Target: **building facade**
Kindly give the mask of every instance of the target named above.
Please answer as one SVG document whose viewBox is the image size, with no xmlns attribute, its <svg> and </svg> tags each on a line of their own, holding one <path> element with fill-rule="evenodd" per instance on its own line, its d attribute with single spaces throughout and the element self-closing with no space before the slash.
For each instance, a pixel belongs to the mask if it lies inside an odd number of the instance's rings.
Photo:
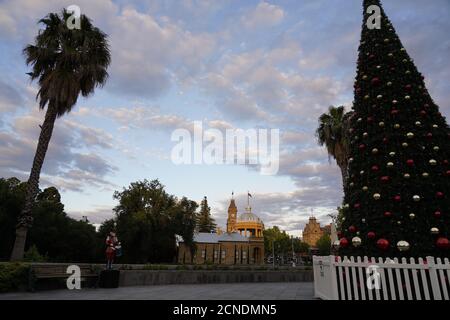
<svg viewBox="0 0 450 320">
<path fill-rule="evenodd" d="M 328 225 L 324 227 L 321 227 L 320 224 L 314 216 L 310 217 L 310 218 L 303 231 L 303 242 L 307 243 L 308 245 L 312 247 L 316 247 L 316 244 L 319 239 L 325 234 L 330 234 L 331 232 L 331 225 Z"/>
<path fill-rule="evenodd" d="M 183 264 L 214 264 L 233 265 L 260 264 L 264 264 L 264 244 L 263 235 L 264 225 L 261 219 L 253 213 L 249 204 L 243 214 L 239 215 L 234 199 L 231 199 L 228 211 L 228 215 L 226 232 L 221 232 L 219 227 L 218 232 L 212 233 L 198 233 L 194 234 L 194 240 L 195 248 L 191 253 L 191 249 L 181 241 L 178 250 L 178 263 Z"/>
</svg>

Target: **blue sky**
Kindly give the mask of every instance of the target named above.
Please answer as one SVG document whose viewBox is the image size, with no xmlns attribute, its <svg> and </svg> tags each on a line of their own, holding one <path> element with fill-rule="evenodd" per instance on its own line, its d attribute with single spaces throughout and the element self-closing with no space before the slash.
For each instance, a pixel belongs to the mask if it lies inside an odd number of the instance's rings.
<svg viewBox="0 0 450 320">
<path fill-rule="evenodd" d="M 331 105 L 351 105 L 362 16 L 361 0 L 224 1 L 198 0 L 173 1 L 2 0 L 0 6 L 0 176 L 26 179 L 35 149 L 39 123 L 44 119 L 35 102 L 36 84 L 29 82 L 21 50 L 38 32 L 37 19 L 75 3 L 109 36 L 112 58 L 109 83 L 91 97 L 79 100 L 74 111 L 57 122 L 42 173 L 41 186 L 55 185 L 61 190 L 67 213 L 75 217 L 87 216 L 96 224 L 112 216 L 113 192 L 139 179 L 160 179 L 170 193 L 200 201 L 206 194 L 218 223 L 224 225 L 230 193 L 234 190 L 239 211 L 243 212 L 247 189 L 253 194 L 253 209 L 265 222 L 266 226 L 278 225 L 292 234 L 299 234 L 312 210 L 325 222 L 342 200 L 340 172 L 333 161 L 329 162 L 325 150 L 317 146 L 314 136 L 318 116 Z M 266 177 L 253 168 L 240 165 L 173 165 L 169 155 L 175 143 L 169 139 L 176 128 L 187 128 L 195 121 L 203 121 L 204 128 L 273 128 L 281 130 L 280 169 L 277 175 Z M 450 114 L 450 69 L 449 62 L 450 1 L 446 0 L 384 0 L 383 4 L 405 46 L 426 78 L 428 89 L 446 117 Z"/>
</svg>

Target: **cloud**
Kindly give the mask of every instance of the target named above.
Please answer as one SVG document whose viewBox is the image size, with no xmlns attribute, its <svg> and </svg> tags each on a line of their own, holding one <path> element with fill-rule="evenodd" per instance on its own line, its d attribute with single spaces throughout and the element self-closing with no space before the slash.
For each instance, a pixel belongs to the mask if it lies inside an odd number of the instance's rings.
<svg viewBox="0 0 450 320">
<path fill-rule="evenodd" d="M 83 215 L 87 217 L 90 223 L 96 224 L 100 224 L 106 220 L 112 218 L 114 215 L 113 210 L 113 206 L 110 206 L 105 205 L 101 206 L 94 206 L 94 208 L 90 210 L 72 210 L 74 211 L 69 210 L 68 213 L 72 218 L 78 219 L 82 219 Z"/>
<path fill-rule="evenodd" d="M 110 37 L 112 52 L 111 78 L 107 88 L 114 93 L 144 97 L 156 97 L 167 91 L 175 80 L 181 81 L 194 75 L 202 69 L 204 60 L 212 53 L 215 46 L 215 38 L 207 33 L 201 33 L 195 34 L 184 29 L 175 23 L 167 19 L 158 20 L 153 16 L 139 12 L 132 8 L 124 8 L 119 15 L 111 19 L 111 32 Z"/>
<path fill-rule="evenodd" d="M 0 79 L 0 113 L 4 113 L 12 111 L 19 107 L 22 107 L 25 102 L 25 99 L 14 86 L 11 85 L 11 82 L 7 83 L 2 79 Z"/>
<path fill-rule="evenodd" d="M 260 2 L 254 9 L 242 17 L 241 20 L 244 26 L 249 29 L 254 29 L 264 27 L 271 27 L 276 25 L 280 23 L 283 19 L 285 15 L 284 11 L 281 7 L 264 2 Z"/>
<path fill-rule="evenodd" d="M 63 190 L 83 191 L 86 186 L 93 185 L 109 188 L 114 185 L 104 178 L 115 173 L 118 169 L 99 154 L 92 152 L 96 148 L 102 150 L 111 148 L 111 145 L 101 140 L 100 137 L 110 137 L 100 129 L 90 129 L 73 121 L 57 120 L 55 124 L 54 132 L 48 149 L 42 170 L 42 180 L 44 184 L 54 185 Z M 0 130 L 0 176 L 6 177 L 11 176 L 16 176 L 22 179 L 27 179 L 34 155 L 40 130 L 39 126 L 42 122 L 42 113 L 36 111 L 22 117 L 18 117 L 11 123 L 11 127 Z M 86 153 L 85 149 L 92 150 Z"/>
</svg>

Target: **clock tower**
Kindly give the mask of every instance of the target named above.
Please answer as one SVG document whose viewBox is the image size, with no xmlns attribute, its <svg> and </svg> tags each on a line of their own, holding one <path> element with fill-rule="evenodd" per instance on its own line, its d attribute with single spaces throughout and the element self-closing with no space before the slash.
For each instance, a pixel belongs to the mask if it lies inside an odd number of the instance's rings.
<svg viewBox="0 0 450 320">
<path fill-rule="evenodd" d="M 235 199 L 234 201 L 233 195 L 228 209 L 227 229 L 228 234 L 229 233 L 238 231 L 237 230 L 236 228 L 237 216 L 237 208 L 235 204 Z"/>
</svg>

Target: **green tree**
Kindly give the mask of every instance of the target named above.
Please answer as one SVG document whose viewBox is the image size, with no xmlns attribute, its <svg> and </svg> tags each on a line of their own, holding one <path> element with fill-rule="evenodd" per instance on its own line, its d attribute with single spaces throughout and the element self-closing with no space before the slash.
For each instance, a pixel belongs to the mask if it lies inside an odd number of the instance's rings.
<svg viewBox="0 0 450 320">
<path fill-rule="evenodd" d="M 319 126 L 316 132 L 316 136 L 320 145 L 325 146 L 328 152 L 329 156 L 334 158 L 341 171 L 343 184 L 345 184 L 347 179 L 348 157 L 349 152 L 348 147 L 348 120 L 351 113 L 345 113 L 345 108 L 342 106 L 338 107 L 330 106 L 328 112 L 323 114 L 319 118 Z"/>
<path fill-rule="evenodd" d="M 265 251 L 267 255 L 271 255 L 273 251 L 273 245 L 275 245 L 274 249 L 276 255 L 292 255 L 292 245 L 294 248 L 294 252 L 299 253 L 308 252 L 309 246 L 298 238 L 293 238 L 284 231 L 280 230 L 279 226 L 275 226 L 264 230 L 263 234 L 264 238 Z"/>
<path fill-rule="evenodd" d="M 51 137 L 56 118 L 70 112 L 76 103 L 79 95 L 86 97 L 93 93 L 96 87 L 104 85 L 108 76 L 107 69 L 110 63 L 110 54 L 106 34 L 92 25 L 91 21 L 83 14 L 80 18 L 80 29 L 71 30 L 67 27 L 66 22 L 70 14 L 64 10 L 61 14 L 51 13 L 39 21 L 45 27 L 37 35 L 34 44 L 27 45 L 23 51 L 27 64 L 32 66 L 32 70 L 29 74 L 32 81 L 38 79 L 39 89 L 37 96 L 40 109 L 47 109 L 41 130 L 27 186 L 25 202 L 18 220 L 15 242 L 11 256 L 11 260 L 21 260 L 23 257 L 27 233 L 33 221 L 32 212 L 39 189 L 39 179 L 41 170 Z"/>
<path fill-rule="evenodd" d="M 316 247 L 318 248 L 319 252 L 319 254 L 323 256 L 326 255 L 330 255 L 331 249 L 331 240 L 329 235 L 328 234 L 324 234 L 316 243 Z"/>
<path fill-rule="evenodd" d="M 205 196 L 200 205 L 200 211 L 197 218 L 197 228 L 198 232 L 205 232 L 210 233 L 215 231 L 216 227 L 216 226 L 215 222 L 210 213 L 210 207 L 208 206 L 207 197 Z"/>
<path fill-rule="evenodd" d="M 345 187 L 344 219 L 341 229 L 343 236 L 339 253 L 345 255 L 361 255 L 385 257 L 406 256 L 420 257 L 433 256 L 450 256 L 450 217 L 447 212 L 450 207 L 450 172 L 449 168 L 450 150 L 450 128 L 426 89 L 424 78 L 418 71 L 413 61 L 403 46 L 392 25 L 382 8 L 379 0 L 364 0 L 364 20 L 359 51 L 354 103 L 354 115 L 351 119 L 351 129 L 349 179 Z M 366 11 L 371 4 L 381 7 L 381 29 L 369 29 L 366 24 L 371 15 Z"/>
<path fill-rule="evenodd" d="M 179 199 L 165 191 L 164 186 L 157 180 L 132 182 L 129 187 L 114 193 L 114 198 L 120 202 L 114 209 L 116 215 L 115 220 L 117 224 L 117 234 L 122 244 L 124 255 L 121 261 L 135 263 L 160 262 L 172 262 L 176 251 L 175 234 L 181 235 L 188 245 L 192 245 L 193 234 L 195 226 L 195 212 L 198 206 L 195 202 L 185 198 Z M 110 232 L 106 228 L 102 227 L 101 232 Z"/>
<path fill-rule="evenodd" d="M 83 221 L 78 221 L 67 216 L 64 210 L 64 206 L 61 202 L 61 197 L 57 189 L 53 186 L 38 192 L 33 210 L 34 223 L 29 231 L 25 247 L 29 250 L 28 258 L 37 256 L 36 252 L 40 253 L 48 260 L 66 262 L 72 261 L 81 262 L 90 262 L 98 260 L 97 249 L 99 245 L 95 229 L 92 225 Z M 14 234 L 17 218 L 23 206 L 26 190 L 26 183 L 22 182 L 15 178 L 0 179 L 0 259 L 8 259 L 14 240 Z"/>
</svg>

